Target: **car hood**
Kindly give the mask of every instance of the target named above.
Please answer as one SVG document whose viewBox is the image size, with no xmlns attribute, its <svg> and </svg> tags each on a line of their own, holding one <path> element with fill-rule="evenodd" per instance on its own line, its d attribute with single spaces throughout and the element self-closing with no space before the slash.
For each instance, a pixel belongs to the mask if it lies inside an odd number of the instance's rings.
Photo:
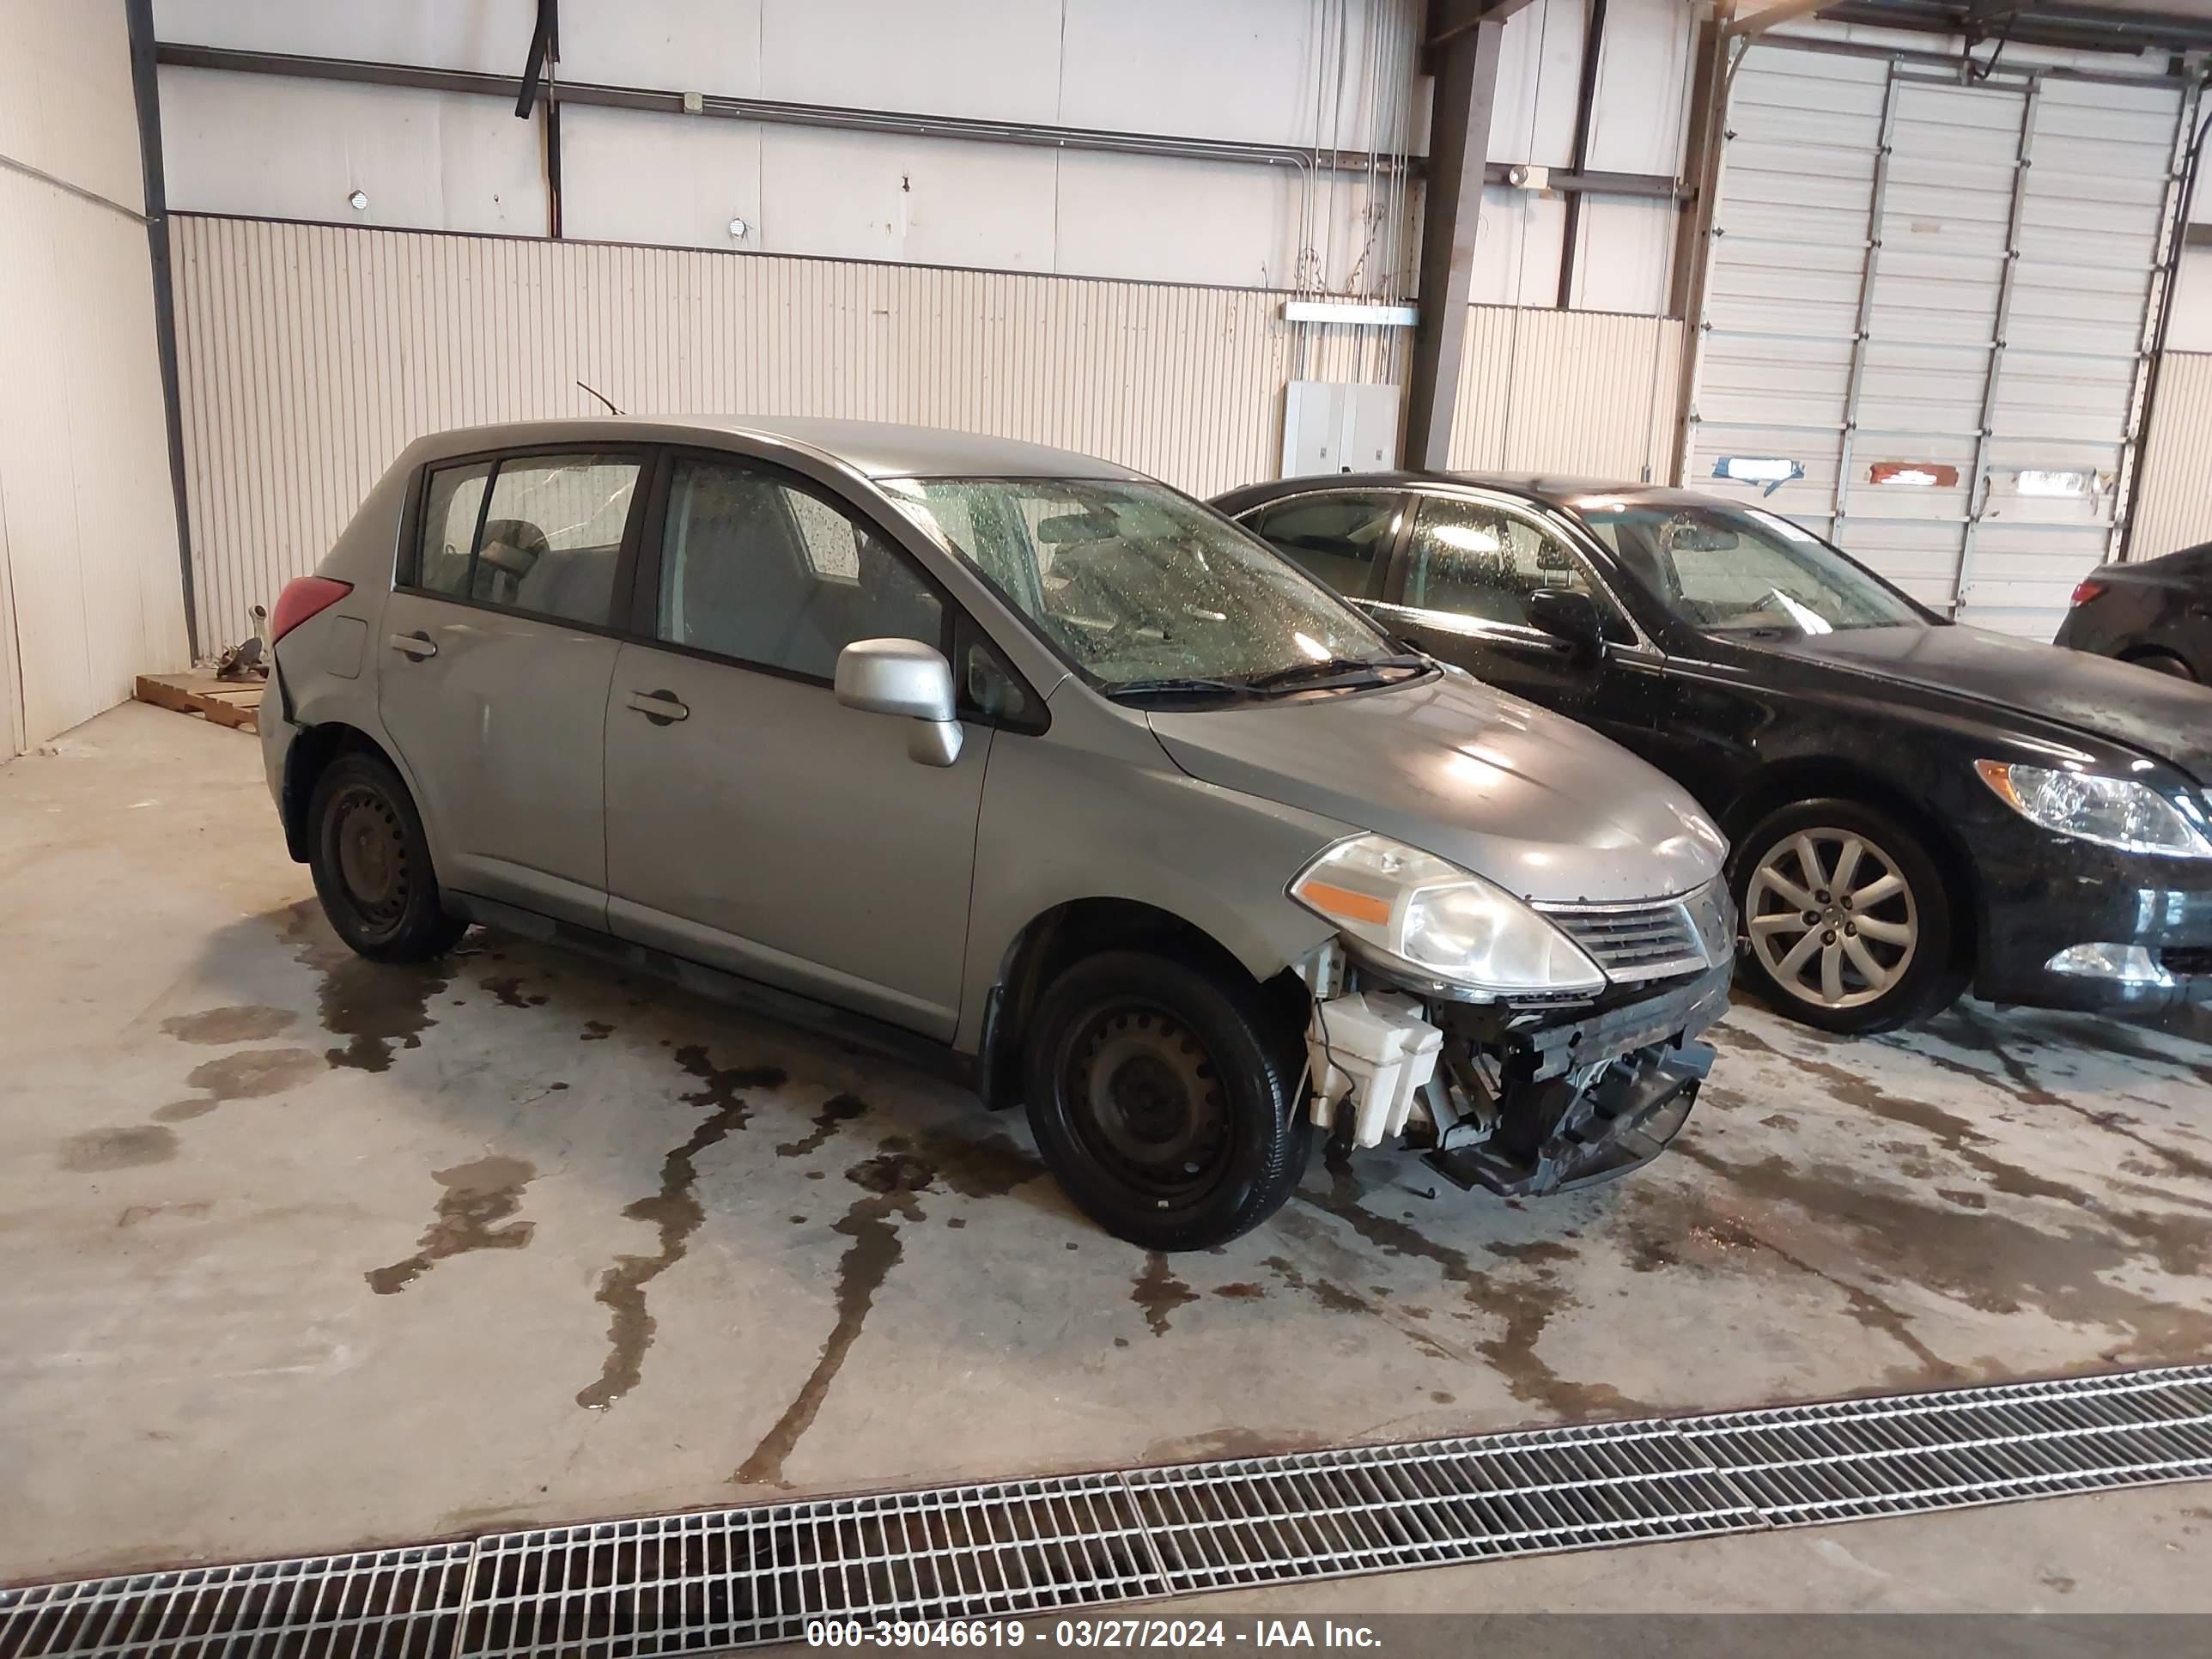
<svg viewBox="0 0 2212 1659">
<path fill-rule="evenodd" d="M 2021 712 L 2167 760 L 2188 771 L 2201 784 L 2212 784 L 2212 690 L 2117 660 L 1966 626 L 1847 629 L 1784 643 L 1759 641 L 1752 647 L 1800 660 L 1851 669 Z"/>
<path fill-rule="evenodd" d="M 1528 901 L 1559 902 L 1636 901 L 1677 895 L 1698 886 L 1720 871 L 1726 843 L 1692 798 L 1668 778 L 1594 731 L 1450 671 L 1405 687 L 1149 714 L 1152 729 L 1177 766 L 1194 777 L 1380 832 L 1474 872 Z"/>
</svg>

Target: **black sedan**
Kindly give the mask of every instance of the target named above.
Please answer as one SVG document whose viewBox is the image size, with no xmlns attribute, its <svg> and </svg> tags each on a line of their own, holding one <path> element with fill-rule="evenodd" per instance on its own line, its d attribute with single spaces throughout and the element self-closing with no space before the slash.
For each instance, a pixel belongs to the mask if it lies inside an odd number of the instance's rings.
<svg viewBox="0 0 2212 1659">
<path fill-rule="evenodd" d="M 2072 607 L 2055 639 L 2057 645 L 2127 661 L 2200 684 L 2212 683 L 2212 544 L 2140 562 L 2104 566 L 2091 573 L 2074 591 Z"/>
<path fill-rule="evenodd" d="M 1560 480 L 1393 473 L 1279 481 L 1230 492 L 1213 503 L 1411 642 L 1474 675 L 1594 726 L 1668 771 L 1698 795 L 1732 838 L 1732 879 L 1745 930 L 1744 972 L 1767 1000 L 1810 1024 L 1842 1033 L 1887 1030 L 1927 1017 L 1968 987 L 1991 1001 L 2083 1009 L 2162 1009 L 2212 999 L 2212 691 L 2142 669 L 1945 622 L 1829 544 L 1777 514 L 1692 492 Z"/>
</svg>

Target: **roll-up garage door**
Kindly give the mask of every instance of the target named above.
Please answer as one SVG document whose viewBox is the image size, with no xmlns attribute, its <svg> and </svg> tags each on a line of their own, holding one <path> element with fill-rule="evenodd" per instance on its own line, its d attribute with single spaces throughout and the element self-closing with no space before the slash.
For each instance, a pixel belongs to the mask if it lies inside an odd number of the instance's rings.
<svg viewBox="0 0 2212 1659">
<path fill-rule="evenodd" d="M 2193 94 L 2164 80 L 2127 84 L 2047 73 L 1993 76 L 1968 84 L 1927 65 L 1763 43 L 1749 47 L 1733 79 L 1685 467 L 1687 483 L 1764 504 L 1828 537 L 1936 609 L 1981 625 L 2049 638 L 2081 574 L 2112 556 L 2133 465 L 2158 273 L 2178 204 L 2176 182 Z"/>
</svg>

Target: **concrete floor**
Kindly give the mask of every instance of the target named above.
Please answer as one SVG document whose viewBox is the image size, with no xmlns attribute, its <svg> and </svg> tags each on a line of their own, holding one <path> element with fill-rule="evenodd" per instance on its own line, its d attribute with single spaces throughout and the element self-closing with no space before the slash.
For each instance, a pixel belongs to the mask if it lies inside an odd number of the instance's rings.
<svg viewBox="0 0 2212 1659">
<path fill-rule="evenodd" d="M 374 968 L 337 948 L 280 842 L 250 737 L 130 705 L 0 770 L 0 1583 L 186 1559 L 242 1559 L 769 1496 L 1188 1458 L 2186 1358 L 2212 1353 L 2212 1048 L 2170 1033 L 1972 1007 L 1909 1039 L 1833 1043 L 1747 1007 L 1730 1014 L 1715 1081 L 1676 1152 L 1637 1178 L 1577 1199 L 1518 1207 L 1438 1189 L 1419 1164 L 1374 1153 L 1309 1179 L 1276 1221 L 1224 1251 L 1167 1261 L 1110 1241 L 1073 1213 L 1035 1160 L 1025 1127 L 930 1079 L 524 943 L 477 933 L 434 972 Z"/>
</svg>

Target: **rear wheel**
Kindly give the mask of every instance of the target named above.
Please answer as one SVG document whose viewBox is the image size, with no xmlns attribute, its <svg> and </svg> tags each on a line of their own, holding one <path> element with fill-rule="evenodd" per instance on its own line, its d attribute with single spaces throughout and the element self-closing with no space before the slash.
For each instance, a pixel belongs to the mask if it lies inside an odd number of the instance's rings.
<svg viewBox="0 0 2212 1659">
<path fill-rule="evenodd" d="M 1955 961 L 1953 908 L 1942 873 L 1918 837 L 1890 815 L 1852 800 L 1819 799 L 1785 805 L 1760 821 L 1740 842 L 1733 880 L 1747 945 L 1738 958 L 1748 983 L 1778 1011 L 1814 1026 L 1840 1033 L 1862 1034 L 1891 1030 L 1926 1018 L 1955 999 L 1966 979 Z"/>
<path fill-rule="evenodd" d="M 1025 1048 L 1028 1113 L 1041 1151 L 1066 1194 L 1085 1213 L 1113 1235 L 1151 1250 L 1206 1249 L 1241 1236 L 1280 1207 L 1304 1170 L 1310 1127 L 1295 1097 L 1297 1076 L 1255 991 L 1170 957 L 1138 951 L 1114 951 L 1080 960 L 1055 980 L 1041 1000 Z"/>
<path fill-rule="evenodd" d="M 332 761 L 317 781 L 309 805 L 310 866 L 323 909 L 340 939 L 359 955 L 383 961 L 425 961 L 448 951 L 465 929 L 466 923 L 445 914 L 421 821 L 407 788 L 391 765 L 377 755 L 352 751 Z"/>
</svg>

